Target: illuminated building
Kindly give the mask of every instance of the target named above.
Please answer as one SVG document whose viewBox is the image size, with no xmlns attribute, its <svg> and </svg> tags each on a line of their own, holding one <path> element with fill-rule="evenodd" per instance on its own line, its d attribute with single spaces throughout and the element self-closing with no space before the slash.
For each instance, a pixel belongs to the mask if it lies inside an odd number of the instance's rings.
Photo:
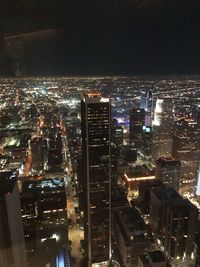
<svg viewBox="0 0 200 267">
<path fill-rule="evenodd" d="M 200 166 L 198 166 L 197 179 L 196 191 L 196 195 L 199 196 L 200 196 Z"/>
<path fill-rule="evenodd" d="M 141 148 L 142 140 L 143 127 L 145 126 L 145 110 L 143 109 L 133 108 L 130 112 L 130 120 L 129 131 L 130 143 L 133 143 L 135 147 L 139 149 Z"/>
<path fill-rule="evenodd" d="M 123 174 L 122 179 L 125 183 L 129 191 L 133 190 L 137 190 L 140 183 L 143 182 L 153 180 L 155 180 L 155 169 L 151 169 L 146 166 L 143 166 L 139 165 L 134 168 L 133 168 L 129 171 L 127 171 Z"/>
<path fill-rule="evenodd" d="M 159 158 L 156 162 L 156 169 L 155 171 L 156 179 L 160 179 L 163 183 L 165 185 L 168 187 L 171 187 L 178 191 L 179 187 L 180 177 L 180 173 L 181 165 L 180 161 L 175 159 L 171 157 L 161 157 L 163 158 Z"/>
<path fill-rule="evenodd" d="M 34 137 L 31 141 L 31 149 L 32 163 L 32 167 L 33 171 L 38 171 L 43 170 L 43 159 L 44 155 L 43 148 L 43 141 L 42 137 Z"/>
<path fill-rule="evenodd" d="M 29 252 L 31 247 L 34 252 L 33 259 L 36 258 L 38 262 L 34 265 L 40 266 L 40 264 L 43 266 L 48 263 L 48 255 L 55 252 L 63 249 L 67 244 L 68 240 L 67 229 L 68 231 L 66 200 L 66 193 L 64 179 L 62 178 L 53 178 L 51 179 L 44 179 L 37 181 L 25 181 L 22 188 L 23 218 L 24 227 L 26 231 L 26 234 L 30 235 L 31 233 L 31 238 L 26 238 L 26 244 L 27 252 Z M 33 229 L 29 232 L 27 231 Z"/>
<path fill-rule="evenodd" d="M 196 236 L 196 231 L 198 211 L 196 207 L 188 200 L 181 197 L 174 189 L 170 188 L 155 188 L 151 191 L 150 214 L 150 227 L 158 241 L 158 243 L 162 244 L 165 253 L 168 258 L 173 261 L 180 260 L 192 260 L 193 256 L 194 247 L 194 243 Z"/>
<path fill-rule="evenodd" d="M 198 166 L 199 148 L 199 128 L 197 122 L 192 119 L 182 119 L 178 121 L 177 121 L 174 128 L 173 145 L 173 156 L 179 160 L 180 160 L 181 164 L 181 168 L 180 179 L 181 184 L 188 184 L 192 185 L 196 182 L 197 170 Z"/>
<path fill-rule="evenodd" d="M 54 128 L 50 128 L 49 136 L 49 140 L 48 145 L 49 143 L 48 152 L 48 165 L 49 169 L 54 169 L 61 166 L 61 165 L 63 161 L 62 150 L 62 146 L 61 129 L 58 127 L 52 127 Z"/>
<path fill-rule="evenodd" d="M 119 252 L 122 260 L 123 266 L 129 267 L 133 267 L 137 266 L 138 260 L 138 256 L 143 253 L 150 248 L 153 243 L 153 240 L 147 227 L 138 210 L 131 207 L 121 207 L 114 213 L 114 217 L 113 228 L 114 236 L 117 246 Z"/>
<path fill-rule="evenodd" d="M 152 102 L 153 98 L 152 93 L 151 91 L 142 91 L 140 97 L 140 108 L 146 110 L 144 111 L 151 112 L 152 110 Z"/>
<path fill-rule="evenodd" d="M 105 262 L 109 262 L 111 255 L 111 188 L 110 169 L 111 165 L 110 154 L 110 126 L 111 106 L 108 98 L 103 97 L 97 93 L 90 93 L 83 96 L 81 103 L 81 122 L 82 144 L 82 153 L 83 169 L 82 178 L 85 188 L 83 189 L 85 201 L 84 215 L 85 219 L 85 236 L 88 246 L 88 257 L 89 261 L 88 265 L 90 266 L 96 263 Z"/>
<path fill-rule="evenodd" d="M 26 267 L 26 256 L 25 249 L 24 234 L 21 215 L 21 209 L 19 192 L 17 182 L 17 175 L 11 171 L 1 171 L 0 174 L 0 267 Z"/>
<path fill-rule="evenodd" d="M 145 111 L 145 126 L 151 126 L 152 122 L 152 118 L 153 104 L 153 96 L 151 91 L 143 91 L 141 92 L 140 101 L 140 109 L 144 109 Z"/>
<path fill-rule="evenodd" d="M 112 120 L 111 133 L 111 138 L 112 142 L 118 146 L 123 144 L 123 130 L 122 126 L 119 126 L 116 120 Z"/>
<path fill-rule="evenodd" d="M 152 154 L 154 162 L 157 158 L 163 157 L 167 157 L 171 156 L 172 152 L 172 145 L 173 123 L 173 103 L 172 98 L 168 97 L 165 97 L 161 99 L 158 98 L 156 101 L 156 105 L 154 113 L 153 130 L 153 139 Z"/>
</svg>

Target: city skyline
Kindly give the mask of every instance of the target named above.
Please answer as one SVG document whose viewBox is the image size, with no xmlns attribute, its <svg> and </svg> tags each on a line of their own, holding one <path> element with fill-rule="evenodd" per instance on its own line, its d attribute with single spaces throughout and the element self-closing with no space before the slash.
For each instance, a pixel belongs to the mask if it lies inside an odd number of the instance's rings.
<svg viewBox="0 0 200 267">
<path fill-rule="evenodd" d="M 0 6 L 1 17 L 0 24 L 0 64 L 1 75 L 39 75 L 102 75 L 167 74 L 198 74 L 200 70 L 199 59 L 199 45 L 200 41 L 198 33 L 200 22 L 198 14 L 200 7 L 199 0 L 187 1 L 143 0 L 93 1 L 66 1 L 62 0 L 56 1 L 39 1 L 35 0 L 23 1 L 7 1 L 2 2 Z M 47 30 L 52 32 L 47 34 Z"/>
<path fill-rule="evenodd" d="M 198 214 L 200 209 L 199 188 L 199 121 L 200 77 L 196 76 L 148 77 L 135 77 L 66 77 L 10 78 L 0 79 L 1 84 L 0 95 L 0 182 L 3 188 L 1 199 L 2 212 L 6 212 L 7 198 L 14 196 L 12 190 L 3 182 L 12 183 L 7 173 L 14 174 L 16 188 L 21 193 L 15 196 L 21 206 L 17 211 L 9 208 L 8 226 L 4 223 L 3 216 L 0 221 L 5 236 L 0 245 L 3 249 L 8 243 L 15 267 L 21 267 L 14 248 L 14 228 L 11 223 L 17 221 L 17 225 L 24 226 L 15 238 L 20 238 L 22 245 L 17 248 L 24 255 L 27 266 L 45 267 L 49 265 L 55 267 L 107 267 L 109 262 L 112 267 L 143 267 L 147 264 L 163 267 L 172 266 L 195 267 L 199 265 L 199 241 Z M 0 259 L 6 256 L 5 250 L 0 250 Z M 7 233 L 13 238 L 13 242 L 8 242 Z"/>
</svg>

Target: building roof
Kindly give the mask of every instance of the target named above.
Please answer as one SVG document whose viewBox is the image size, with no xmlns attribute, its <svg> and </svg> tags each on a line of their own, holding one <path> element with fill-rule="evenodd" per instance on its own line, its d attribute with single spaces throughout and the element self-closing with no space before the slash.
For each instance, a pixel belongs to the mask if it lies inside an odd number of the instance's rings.
<svg viewBox="0 0 200 267">
<path fill-rule="evenodd" d="M 13 172 L 10 170 L 2 171 L 4 170 L 0 171 L 0 197 L 4 196 L 5 194 L 12 193 L 14 187 L 17 180 L 17 176 L 15 172 Z"/>
<path fill-rule="evenodd" d="M 64 179 L 62 178 L 54 178 L 50 179 L 45 179 L 37 181 L 25 181 L 23 185 L 23 193 L 32 193 L 39 194 L 50 193 L 54 192 L 65 191 L 65 186 Z"/>
<path fill-rule="evenodd" d="M 179 160 L 172 157 L 163 157 L 159 158 L 156 162 L 157 162 L 157 164 L 165 166 L 163 165 L 177 165 L 177 164 L 181 165 L 181 162 Z"/>
<path fill-rule="evenodd" d="M 125 241 L 126 242 L 134 243 L 134 244 L 138 242 L 147 242 L 151 241 L 151 238 L 149 232 L 148 234 L 148 229 L 144 221 L 140 215 L 139 211 L 131 207 L 122 207 L 120 208 L 119 208 L 116 214 L 119 227 Z"/>
</svg>

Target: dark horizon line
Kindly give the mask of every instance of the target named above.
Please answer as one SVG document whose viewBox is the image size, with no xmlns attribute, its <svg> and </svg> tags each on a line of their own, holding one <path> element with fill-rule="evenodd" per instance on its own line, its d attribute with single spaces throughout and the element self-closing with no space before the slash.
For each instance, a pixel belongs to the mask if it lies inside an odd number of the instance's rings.
<svg viewBox="0 0 200 267">
<path fill-rule="evenodd" d="M 54 73 L 56 74 L 45 74 L 37 75 L 39 74 L 25 75 L 20 76 L 10 75 L 4 75 L 0 76 L 0 79 L 22 79 L 41 78 L 107 78 L 116 77 L 120 78 L 139 77 L 177 77 L 183 76 L 181 77 L 192 76 L 200 76 L 200 73 L 154 73 L 140 73 L 126 74 L 120 73 L 122 74 L 117 74 L 111 73 L 113 74 L 106 73 L 108 74 L 101 73 L 103 74 L 98 73 L 94 74 L 95 73 L 87 74 L 58 74 Z"/>
</svg>

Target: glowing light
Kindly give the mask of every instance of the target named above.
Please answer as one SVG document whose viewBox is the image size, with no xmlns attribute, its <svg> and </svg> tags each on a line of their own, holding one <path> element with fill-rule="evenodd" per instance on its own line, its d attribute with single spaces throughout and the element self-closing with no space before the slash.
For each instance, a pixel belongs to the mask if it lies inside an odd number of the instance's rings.
<svg viewBox="0 0 200 267">
<path fill-rule="evenodd" d="M 143 177 L 133 178 L 129 178 L 125 172 L 124 175 L 127 181 L 129 182 L 133 181 L 132 182 L 142 181 L 147 180 L 151 180 L 155 179 L 155 176 L 149 176 Z"/>
<path fill-rule="evenodd" d="M 60 240 L 60 238 L 58 234 L 54 234 L 50 237 L 53 239 L 57 239 L 55 240 L 58 241 Z"/>
</svg>

